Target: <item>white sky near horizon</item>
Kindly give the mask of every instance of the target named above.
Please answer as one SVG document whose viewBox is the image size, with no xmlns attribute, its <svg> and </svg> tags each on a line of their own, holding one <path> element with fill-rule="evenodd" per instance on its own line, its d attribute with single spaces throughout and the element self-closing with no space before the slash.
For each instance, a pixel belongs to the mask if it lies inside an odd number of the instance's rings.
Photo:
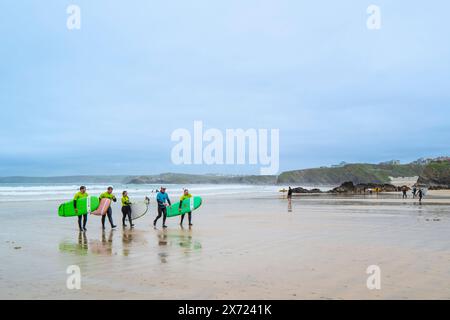
<svg viewBox="0 0 450 320">
<path fill-rule="evenodd" d="M 260 166 L 241 166 L 173 165 L 170 156 L 172 147 L 171 134 L 177 128 L 192 129 L 194 120 L 202 120 L 206 129 L 263 128 L 280 130 L 280 171 L 334 164 L 341 162 L 376 162 L 397 159 L 407 162 L 423 157 L 433 157 L 448 154 L 450 137 L 450 56 L 449 25 L 450 3 L 446 1 L 372 1 L 350 0 L 336 1 L 254 0 L 132 1 L 82 0 L 60 1 L 4 0 L 0 9 L 0 107 L 2 122 L 0 129 L 0 176 L 24 175 L 149 174 L 164 172 L 258 174 Z M 371 3 L 381 7 L 381 29 L 376 31 L 366 29 L 367 8 Z M 76 3 L 81 9 L 81 30 L 68 31 L 66 7 Z"/>
</svg>

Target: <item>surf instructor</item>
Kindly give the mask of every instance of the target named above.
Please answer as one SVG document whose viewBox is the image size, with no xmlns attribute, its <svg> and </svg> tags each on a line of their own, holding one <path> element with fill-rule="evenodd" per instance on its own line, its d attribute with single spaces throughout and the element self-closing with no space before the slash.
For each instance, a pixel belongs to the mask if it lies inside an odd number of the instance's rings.
<svg viewBox="0 0 450 320">
<path fill-rule="evenodd" d="M 155 228 L 158 220 L 162 215 L 163 217 L 163 228 L 167 228 L 166 224 L 165 224 L 167 216 L 167 210 L 166 206 L 171 205 L 171 202 L 166 192 L 165 193 L 166 189 L 165 187 L 161 187 L 156 197 L 157 204 L 158 208 L 158 215 L 154 221 L 153 224 Z"/>
<path fill-rule="evenodd" d="M 74 208 L 76 213 L 78 213 L 77 205 L 77 201 L 80 199 L 86 198 L 89 196 L 87 192 L 86 193 L 86 188 L 85 186 L 81 186 L 79 189 L 79 192 L 76 193 L 73 200 Z M 87 231 L 86 227 L 87 221 L 87 214 L 83 214 L 85 215 L 79 215 L 78 218 L 78 224 L 80 232 Z M 83 220 L 83 226 L 82 223 L 82 218 Z"/>
<path fill-rule="evenodd" d="M 118 201 L 117 200 L 115 196 L 112 192 L 113 192 L 113 188 L 112 187 L 108 187 L 106 192 L 102 193 L 99 198 L 100 200 L 104 198 L 109 199 L 114 202 Z M 112 217 L 112 209 L 110 205 L 107 211 L 107 213 L 108 219 L 111 225 L 111 228 L 116 228 L 116 225 L 114 225 Z M 105 220 L 106 216 L 104 215 L 102 215 L 102 228 L 105 229 Z"/>
</svg>

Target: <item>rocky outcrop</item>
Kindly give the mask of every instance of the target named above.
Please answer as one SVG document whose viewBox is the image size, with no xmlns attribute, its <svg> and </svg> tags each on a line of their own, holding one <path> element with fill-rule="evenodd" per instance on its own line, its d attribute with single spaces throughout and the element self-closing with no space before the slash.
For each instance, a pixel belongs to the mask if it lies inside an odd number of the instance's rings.
<svg viewBox="0 0 450 320">
<path fill-rule="evenodd" d="M 308 189 L 310 190 L 300 187 L 295 187 L 297 188 L 292 188 L 292 192 L 298 194 L 311 194 L 324 193 L 319 189 L 316 188 L 312 189 Z"/>
<path fill-rule="evenodd" d="M 356 184 L 356 186 L 353 182 L 349 181 L 350 182 L 345 182 L 339 186 L 329 191 L 331 193 L 350 193 L 354 194 L 359 193 L 382 192 L 393 192 L 400 191 L 402 187 L 397 187 L 393 185 L 389 184 L 364 183 Z"/>
<path fill-rule="evenodd" d="M 426 185 L 430 187 L 430 189 L 450 189 L 450 160 L 442 160 L 440 161 L 434 161 L 428 164 L 425 168 L 418 180 L 418 185 Z"/>
<path fill-rule="evenodd" d="M 335 188 L 330 191 L 330 193 L 355 193 L 356 189 L 356 187 L 351 181 L 349 182 L 345 182 L 340 185 L 340 186 Z"/>
</svg>

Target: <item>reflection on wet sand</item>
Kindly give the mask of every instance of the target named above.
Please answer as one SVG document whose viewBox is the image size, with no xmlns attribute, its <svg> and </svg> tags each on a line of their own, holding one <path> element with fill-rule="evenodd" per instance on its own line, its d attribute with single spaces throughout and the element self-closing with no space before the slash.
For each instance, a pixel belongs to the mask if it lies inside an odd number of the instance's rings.
<svg viewBox="0 0 450 320">
<path fill-rule="evenodd" d="M 105 255 L 109 256 L 112 255 L 113 232 L 113 230 L 109 231 L 108 236 L 107 238 L 106 233 L 103 229 L 102 234 L 101 241 L 97 240 L 90 240 L 89 244 L 91 253 L 99 255 Z"/>
<path fill-rule="evenodd" d="M 288 212 L 292 212 L 292 201 L 290 198 L 288 201 Z"/>
<path fill-rule="evenodd" d="M 59 250 L 63 252 L 73 253 L 79 255 L 87 255 L 88 253 L 88 240 L 85 232 L 79 232 L 77 240 L 79 241 L 75 242 L 71 242 L 66 240 L 62 241 L 59 245 Z"/>
<path fill-rule="evenodd" d="M 183 254 L 188 255 L 193 252 L 200 250 L 203 247 L 199 241 L 193 239 L 192 230 L 191 228 L 187 229 L 181 228 L 181 230 L 159 230 L 157 233 L 158 246 L 160 247 L 161 251 L 158 253 L 161 263 L 167 263 L 167 259 L 169 255 L 167 251 L 167 247 L 179 247 L 183 249 L 182 252 Z"/>
<path fill-rule="evenodd" d="M 123 256 L 129 256 L 132 251 L 132 247 L 135 245 L 145 245 L 149 242 L 145 238 L 146 232 L 139 231 L 134 229 L 124 229 L 120 235 L 115 231 L 112 230 L 108 232 L 102 231 L 100 240 L 96 239 L 89 239 L 84 231 L 78 234 L 77 241 L 64 240 L 59 243 L 59 251 L 80 255 L 87 255 L 89 252 L 96 255 L 101 255 L 110 256 L 114 254 L 120 253 L 120 248 Z M 120 241 L 117 241 L 117 237 L 121 236 L 121 242 L 122 246 L 120 246 Z M 116 237 L 116 241 L 112 240 Z M 113 246 L 113 242 L 115 242 L 115 246 Z"/>
<path fill-rule="evenodd" d="M 131 247 L 132 249 L 133 244 L 140 243 L 144 245 L 147 243 L 147 242 L 141 233 L 135 229 L 123 229 L 122 236 L 122 252 L 124 256 L 128 256 L 131 252 Z"/>
<path fill-rule="evenodd" d="M 122 251 L 124 256 L 128 256 L 130 254 L 130 250 L 133 239 L 133 232 L 130 230 L 124 229 L 122 233 L 122 245 L 123 243 Z"/>
</svg>

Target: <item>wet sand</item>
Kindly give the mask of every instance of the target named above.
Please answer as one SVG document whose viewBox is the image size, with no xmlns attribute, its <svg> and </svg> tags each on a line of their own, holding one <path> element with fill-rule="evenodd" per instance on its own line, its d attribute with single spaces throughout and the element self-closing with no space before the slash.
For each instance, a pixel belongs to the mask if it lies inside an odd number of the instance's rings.
<svg viewBox="0 0 450 320">
<path fill-rule="evenodd" d="M 137 221 L 135 229 L 101 230 L 100 218 L 90 216 L 86 235 L 78 232 L 76 218 L 59 218 L 56 213 L 58 202 L 46 201 L 30 203 L 0 202 L 0 213 L 3 223 L 0 238 L 0 299 L 280 299 L 450 299 L 450 192 L 430 192 L 422 205 L 411 199 L 402 200 L 398 194 L 347 197 L 303 195 L 294 197 L 290 207 L 281 193 L 263 197 L 253 194 L 205 197 L 203 206 L 193 215 L 193 229 L 180 229 L 177 218 L 168 219 L 169 228 L 165 231 L 152 229 L 151 223 L 156 211 L 153 200 L 150 213 Z M 82 279 L 80 291 L 66 289 L 66 268 L 71 265 L 78 265 L 81 269 Z M 381 290 L 368 290 L 366 286 L 368 265 L 378 265 L 381 269 Z M 114 206 L 114 217 L 116 224 L 120 225 L 120 207 Z"/>
</svg>

